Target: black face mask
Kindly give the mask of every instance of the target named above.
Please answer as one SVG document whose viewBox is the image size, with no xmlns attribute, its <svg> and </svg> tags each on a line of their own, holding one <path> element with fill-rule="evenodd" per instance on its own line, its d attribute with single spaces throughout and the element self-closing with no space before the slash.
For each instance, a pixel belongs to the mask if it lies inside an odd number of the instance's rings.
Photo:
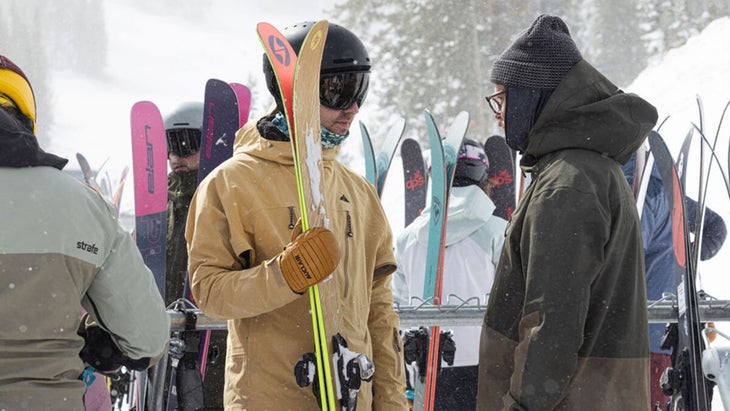
<svg viewBox="0 0 730 411">
<path fill-rule="evenodd" d="M 552 94 L 553 90 L 547 90 L 529 89 L 514 87 L 509 87 L 506 91 L 506 115 L 504 120 L 505 124 L 505 133 L 506 143 L 513 149 L 522 153 L 526 150 L 529 131 L 535 123 L 539 115 Z"/>
</svg>

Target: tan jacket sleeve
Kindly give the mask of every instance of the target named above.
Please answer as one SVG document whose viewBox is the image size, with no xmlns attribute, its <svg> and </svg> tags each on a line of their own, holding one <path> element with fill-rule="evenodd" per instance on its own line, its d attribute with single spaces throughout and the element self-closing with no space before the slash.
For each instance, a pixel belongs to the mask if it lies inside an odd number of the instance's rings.
<svg viewBox="0 0 730 411">
<path fill-rule="evenodd" d="M 188 267 L 192 292 L 197 304 L 203 312 L 212 317 L 227 319 L 249 318 L 268 312 L 283 306 L 300 297 L 286 283 L 279 268 L 277 253 L 260 263 L 253 263 L 258 260 L 254 251 L 252 235 L 241 231 L 243 226 L 235 200 L 224 198 L 229 190 L 225 187 L 218 187 L 208 179 L 201 183 L 191 202 L 185 234 L 188 244 Z M 243 255 L 247 253 L 251 266 L 245 269 L 247 262 Z M 278 233 L 266 233 L 270 236 L 281 235 Z"/>
<path fill-rule="evenodd" d="M 400 321 L 393 308 L 393 296 L 390 286 L 393 272 L 396 268 L 392 250 L 392 235 L 388 229 L 379 248 L 372 288 L 371 306 L 368 324 L 372 339 L 374 361 L 376 370 L 373 378 L 373 410 L 407 410 L 407 404 L 405 393 L 405 376 L 402 341 L 399 333 L 400 327 Z"/>
</svg>

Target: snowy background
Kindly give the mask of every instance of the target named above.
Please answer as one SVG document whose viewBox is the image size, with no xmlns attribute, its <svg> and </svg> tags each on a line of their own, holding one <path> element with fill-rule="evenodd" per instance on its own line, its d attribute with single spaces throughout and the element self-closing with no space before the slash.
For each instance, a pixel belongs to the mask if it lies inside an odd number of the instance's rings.
<svg viewBox="0 0 730 411">
<path fill-rule="evenodd" d="M 266 6 L 271 2 L 256 2 L 256 14 L 246 13 L 245 6 L 216 10 L 213 2 L 209 13 L 196 25 L 176 17 L 140 11 L 119 0 L 110 0 L 105 3 L 108 32 L 108 63 L 103 79 L 88 79 L 68 71 L 54 71 L 50 82 L 55 96 L 53 138 L 47 150 L 69 158 L 69 168 L 79 168 L 74 155 L 81 151 L 95 168 L 106 162 L 101 173 L 115 185 L 124 166 L 131 166 L 129 112 L 133 103 L 140 100 L 150 100 L 156 103 L 164 115 L 183 101 L 202 100 L 205 81 L 211 77 L 249 85 L 253 90 L 252 118 L 262 115 L 270 101 L 261 72 L 262 50 L 255 32 L 255 23 L 266 21 L 280 27 L 301 20 L 327 18 L 322 12 L 332 1 L 306 2 L 292 1 L 281 7 Z M 717 20 L 683 46 L 654 61 L 627 89 L 644 97 L 658 107 L 660 119 L 671 116 L 661 131 L 675 155 L 692 121 L 698 122 L 696 94 L 704 100 L 707 134 L 713 137 L 722 111 L 730 96 L 730 54 L 725 50 L 730 36 L 730 17 Z M 730 279 L 727 268 L 730 264 L 730 247 L 726 244 L 714 259 L 700 264 L 700 287 L 719 299 L 730 299 Z M 403 226 L 402 173 L 400 160 L 396 156 L 386 185 L 383 202 L 396 236 Z M 730 223 L 730 201 L 715 164 L 707 204 Z M 359 131 L 356 123 L 344 148 L 355 160 L 350 163 L 352 168 L 364 172 Z M 694 145 L 688 174 L 689 194 L 697 198 L 697 164 L 698 145 Z M 384 133 L 386 129 L 367 122 L 374 116 L 375 105 L 371 100 L 361 111 L 358 119 L 368 124 L 371 134 Z M 727 167 L 729 126 L 721 131 L 717 154 L 723 167 Z M 131 215 L 133 203 L 131 175 L 126 185 L 122 206 L 125 214 Z M 723 409 L 716 394 L 713 409 Z M 730 334 L 730 324 L 720 324 L 721 329 Z"/>
</svg>

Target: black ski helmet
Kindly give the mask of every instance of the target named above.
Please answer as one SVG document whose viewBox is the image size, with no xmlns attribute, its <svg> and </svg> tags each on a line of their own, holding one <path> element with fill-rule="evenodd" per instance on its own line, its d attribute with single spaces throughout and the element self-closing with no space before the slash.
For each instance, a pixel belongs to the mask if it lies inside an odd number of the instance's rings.
<svg viewBox="0 0 730 411">
<path fill-rule="evenodd" d="M 164 124 L 166 135 L 168 153 L 173 153 L 182 157 L 187 157 L 195 153 L 199 150 L 201 138 L 204 108 L 203 102 L 186 102 L 181 104 L 174 110 L 164 117 Z"/>
<path fill-rule="evenodd" d="M 356 35 L 347 29 L 339 25 L 330 22 L 323 52 L 320 72 L 320 76 L 343 73 L 369 73 L 371 66 L 369 55 L 364 45 Z M 294 52 L 298 54 L 305 37 L 315 22 L 309 21 L 294 24 L 286 27 L 282 30 L 282 34 L 291 45 Z M 283 111 L 283 105 L 274 73 L 266 54 L 263 54 L 263 69 L 268 90 L 274 98 L 279 111 Z"/>
<path fill-rule="evenodd" d="M 457 164 L 454 174 L 453 187 L 460 187 L 479 184 L 488 177 L 489 164 L 487 156 L 483 146 L 476 141 L 469 139 L 465 139 L 462 144 L 459 150 Z"/>
</svg>

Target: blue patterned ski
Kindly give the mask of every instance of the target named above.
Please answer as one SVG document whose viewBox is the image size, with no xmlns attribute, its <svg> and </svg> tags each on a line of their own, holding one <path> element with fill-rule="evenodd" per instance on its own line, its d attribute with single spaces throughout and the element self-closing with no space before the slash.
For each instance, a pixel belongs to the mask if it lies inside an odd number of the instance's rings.
<svg viewBox="0 0 730 411">
<path fill-rule="evenodd" d="M 468 113 L 460 112 L 451 123 L 445 139 L 442 141 L 437 125 L 430 112 L 426 109 L 424 112 L 431 151 L 431 209 L 427 250 L 426 271 L 424 281 L 423 300 L 428 301 L 434 305 L 441 305 L 442 301 L 443 266 L 443 255 L 445 247 L 445 236 L 447 219 L 448 201 L 456 165 L 458 152 L 467 130 L 469 121 Z M 433 410 L 435 401 L 436 382 L 441 359 L 440 352 L 440 327 L 432 326 L 429 330 L 429 346 L 425 376 L 425 382 L 418 378 L 416 380 L 414 409 Z M 422 373 L 419 369 L 419 378 Z"/>
</svg>

